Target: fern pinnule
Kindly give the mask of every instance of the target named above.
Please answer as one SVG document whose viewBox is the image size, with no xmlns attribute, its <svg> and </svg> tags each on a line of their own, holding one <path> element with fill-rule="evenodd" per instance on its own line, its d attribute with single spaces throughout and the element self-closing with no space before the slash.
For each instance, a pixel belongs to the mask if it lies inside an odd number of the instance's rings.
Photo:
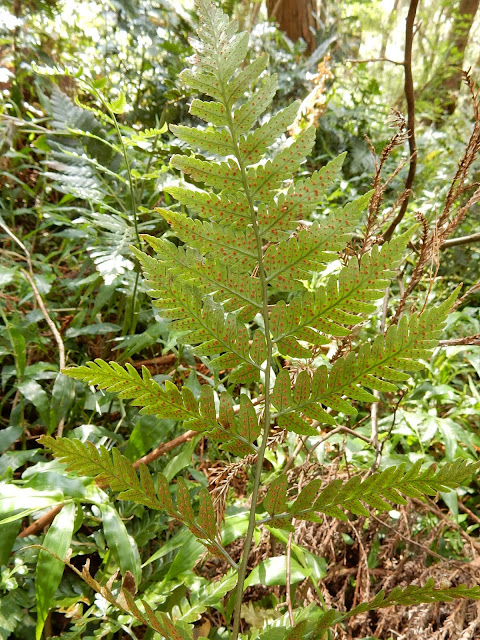
<svg viewBox="0 0 480 640">
<path fill-rule="evenodd" d="M 315 479 L 305 486 L 294 502 L 286 508 L 287 494 L 287 480 L 285 475 L 278 476 L 268 488 L 264 504 L 270 516 L 288 521 L 292 518 L 318 521 L 316 514 L 321 513 L 344 521 L 348 520 L 347 513 L 366 516 L 370 515 L 364 504 L 381 512 L 390 510 L 393 505 L 402 505 L 407 503 L 406 497 L 424 499 L 424 495 L 434 495 L 440 491 L 449 491 L 458 487 L 480 468 L 480 464 L 459 459 L 451 463 L 447 463 L 438 469 L 434 463 L 422 471 L 422 461 L 417 461 L 409 470 L 404 464 L 373 473 L 362 479 L 356 475 L 346 481 L 336 479 L 329 483 L 320 491 L 321 479 Z"/>
</svg>

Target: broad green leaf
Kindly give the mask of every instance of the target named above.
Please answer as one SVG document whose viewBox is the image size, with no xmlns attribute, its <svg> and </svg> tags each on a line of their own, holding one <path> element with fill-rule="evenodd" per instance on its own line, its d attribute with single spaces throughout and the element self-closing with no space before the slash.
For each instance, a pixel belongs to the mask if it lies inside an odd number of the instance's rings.
<svg viewBox="0 0 480 640">
<path fill-rule="evenodd" d="M 101 504 L 100 508 L 102 519 L 103 530 L 105 535 L 106 542 L 116 561 L 122 574 L 125 575 L 126 571 L 130 571 L 133 575 L 137 586 L 140 582 L 141 578 L 141 563 L 138 548 L 136 543 L 132 536 L 128 534 L 125 526 L 116 509 L 108 504 Z"/>
<path fill-rule="evenodd" d="M 36 640 L 40 640 L 45 622 L 56 591 L 60 583 L 64 570 L 64 564 L 42 548 L 39 554 L 35 576 L 36 607 L 37 611 Z M 65 505 L 52 522 L 43 542 L 45 548 L 63 559 L 69 548 L 71 543 L 75 518 L 76 504 L 72 502 Z"/>
<path fill-rule="evenodd" d="M 286 556 L 276 556 L 267 559 L 256 566 L 248 576 L 244 584 L 244 588 L 258 584 L 267 586 L 278 585 L 286 585 Z M 303 580 L 311 574 L 311 570 L 302 568 L 299 563 L 292 558 L 291 561 L 291 585 Z"/>
</svg>

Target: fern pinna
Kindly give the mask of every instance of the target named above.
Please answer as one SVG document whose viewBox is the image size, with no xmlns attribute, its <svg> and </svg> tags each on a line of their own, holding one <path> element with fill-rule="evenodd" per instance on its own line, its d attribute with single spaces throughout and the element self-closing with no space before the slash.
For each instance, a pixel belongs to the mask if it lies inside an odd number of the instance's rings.
<svg viewBox="0 0 480 640">
<path fill-rule="evenodd" d="M 189 179 L 165 191 L 197 218 L 169 209 L 158 210 L 182 244 L 178 246 L 168 238 L 142 237 L 154 249 L 155 257 L 132 248 L 142 267 L 154 303 L 180 342 L 190 345 L 236 390 L 241 383 L 242 393 L 217 392 L 213 385 L 205 384 L 198 400 L 188 388 L 156 383 L 145 368 L 141 376 L 133 367 L 98 361 L 64 371 L 67 375 L 112 392 L 140 407 L 142 412 L 175 419 L 217 441 L 226 450 L 239 456 L 254 455 L 255 463 L 249 522 L 241 564 L 237 565 L 221 545 L 211 497 L 206 489 L 199 491 L 197 512 L 183 478 L 176 481 L 174 502 L 168 482 L 160 473 L 154 480 L 144 465 L 139 472 L 115 449 L 111 452 L 75 440 L 43 438 L 43 442 L 74 471 L 96 476 L 125 499 L 133 500 L 153 509 L 162 509 L 182 522 L 214 553 L 223 556 L 238 573 L 232 639 L 239 635 L 243 587 L 254 528 L 264 522 L 292 531 L 292 518 L 319 521 L 322 514 L 345 519 L 347 513 L 368 515 L 368 508 L 385 510 L 410 498 L 452 489 L 468 478 L 477 465 L 460 461 L 423 471 L 419 463 L 409 469 L 393 467 L 345 482 L 338 479 L 322 487 L 322 480 L 312 480 L 292 503 L 288 500 L 286 475 L 277 477 L 266 492 L 264 518 L 255 514 L 263 465 L 271 424 L 303 436 L 318 435 L 320 426 L 336 424 L 335 414 L 355 414 L 355 402 L 376 402 L 375 392 L 395 391 L 437 343 L 455 295 L 438 306 L 406 317 L 375 339 L 331 363 L 300 372 L 294 380 L 283 362 L 293 359 L 311 359 L 318 347 L 349 335 L 353 327 L 371 317 L 397 269 L 413 230 L 373 249 L 360 260 L 353 258 L 320 286 L 313 286 L 317 276 L 346 246 L 359 225 L 371 194 L 366 194 L 318 222 L 305 224 L 328 190 L 339 178 L 343 155 L 306 178 L 293 178 L 315 142 L 315 128 L 308 127 L 285 143 L 283 136 L 299 110 L 297 102 L 259 124 L 275 93 L 278 79 L 266 73 L 267 61 L 265 54 L 245 66 L 249 35 L 236 32 L 236 24 L 207 0 L 196 0 L 201 20 L 192 68 L 181 73 L 182 82 L 209 100 L 193 99 L 189 112 L 208 123 L 206 127 L 170 126 L 181 143 L 204 154 L 174 155 L 170 163 Z M 398 603 L 429 602 L 448 597 L 480 597 L 479 589 L 436 590 L 430 582 L 424 587 L 378 595 L 373 602 L 362 604 L 358 612 Z M 329 611 L 293 630 L 279 629 L 276 638 L 321 637 L 328 628 L 358 611 L 347 614 Z M 185 637 L 189 629 L 168 622 L 161 633 L 170 638 Z M 139 611 L 131 598 L 131 614 L 144 621 Z"/>
</svg>

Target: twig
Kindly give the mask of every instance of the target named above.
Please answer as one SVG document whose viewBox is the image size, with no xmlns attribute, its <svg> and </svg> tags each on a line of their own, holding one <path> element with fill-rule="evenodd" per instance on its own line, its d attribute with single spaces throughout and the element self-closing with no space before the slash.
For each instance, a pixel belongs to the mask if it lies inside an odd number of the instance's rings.
<svg viewBox="0 0 480 640">
<path fill-rule="evenodd" d="M 33 293 L 38 305 L 39 306 L 46 321 L 51 330 L 58 347 L 59 353 L 59 374 L 64 375 L 60 372 L 65 368 L 65 347 L 61 336 L 55 324 L 51 318 L 40 294 L 37 288 L 33 278 L 28 272 L 23 269 L 20 270 L 29 283 L 32 289 Z M 64 417 L 62 417 L 57 427 L 57 437 L 62 437 L 64 426 Z"/>
<path fill-rule="evenodd" d="M 21 272 L 29 283 L 32 289 L 34 297 L 53 335 L 58 347 L 59 353 L 59 368 L 60 376 L 63 368 L 65 368 L 65 349 L 63 341 L 55 323 L 52 319 L 34 281 L 34 275 L 33 266 L 30 253 L 25 245 L 21 241 L 0 219 L 0 226 L 7 234 L 22 250 L 25 256 L 28 267 L 28 271 L 21 269 Z M 57 434 L 60 438 L 63 434 L 64 422 L 64 418 L 62 417 L 57 427 Z"/>
<path fill-rule="evenodd" d="M 290 624 L 293 628 L 294 624 L 293 608 L 291 597 L 291 549 L 293 537 L 293 532 L 290 532 L 287 544 L 286 553 L 286 600 L 288 611 Z"/>
<path fill-rule="evenodd" d="M 389 241 L 398 225 L 402 220 L 407 209 L 412 187 L 416 173 L 417 157 L 417 153 L 415 133 L 415 96 L 412 69 L 412 50 L 414 35 L 414 24 L 419 0 L 410 0 L 410 4 L 406 21 L 405 43 L 404 64 L 404 89 L 407 105 L 407 124 L 409 132 L 409 144 L 410 158 L 409 171 L 405 183 L 404 191 L 406 195 L 402 202 L 399 212 L 387 230 L 384 235 L 384 240 Z"/>
<path fill-rule="evenodd" d="M 438 343 L 439 346 L 450 346 L 473 345 L 480 345 L 480 333 L 474 335 L 468 336 L 461 338 L 457 338 L 444 340 L 440 340 Z"/>
<path fill-rule="evenodd" d="M 30 273 L 33 277 L 33 268 L 30 254 L 28 250 L 24 244 L 20 240 L 3 222 L 0 217 L 0 226 L 7 234 L 22 250 L 25 256 Z"/>
<path fill-rule="evenodd" d="M 44 515 L 34 522 L 19 533 L 18 537 L 23 538 L 32 535 L 36 535 L 42 531 L 42 529 L 51 524 L 56 515 L 60 512 L 64 505 L 64 503 L 57 505 L 49 511 Z"/>
<path fill-rule="evenodd" d="M 445 240 L 441 247 L 441 251 L 447 249 L 451 247 L 474 243 L 480 241 L 480 233 L 476 233 L 467 236 L 463 236 L 449 239 Z"/>
<path fill-rule="evenodd" d="M 405 61 L 397 61 L 384 57 L 377 57 L 379 58 L 357 59 L 346 59 L 345 62 L 356 64 L 368 63 L 373 62 L 385 62 L 401 66 L 405 66 Z"/>
<path fill-rule="evenodd" d="M 166 443 L 161 444 L 161 445 L 148 454 L 137 460 L 133 464 L 134 468 L 138 469 L 139 465 L 143 464 L 147 465 L 180 445 L 189 441 L 199 434 L 199 432 L 193 430 L 189 430 L 176 438 Z"/>
</svg>

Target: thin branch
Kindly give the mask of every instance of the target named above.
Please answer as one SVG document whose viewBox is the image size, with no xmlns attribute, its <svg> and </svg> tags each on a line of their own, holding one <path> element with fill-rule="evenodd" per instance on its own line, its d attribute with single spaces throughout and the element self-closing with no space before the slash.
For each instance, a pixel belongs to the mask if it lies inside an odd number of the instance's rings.
<svg viewBox="0 0 480 640">
<path fill-rule="evenodd" d="M 294 623 L 293 608 L 291 596 L 291 551 L 293 536 L 293 532 L 290 532 L 288 539 L 286 551 L 286 600 L 288 611 L 289 619 L 291 627 L 293 627 Z"/>
<path fill-rule="evenodd" d="M 480 333 L 479 333 L 461 338 L 457 338 L 444 340 L 440 340 L 438 343 L 439 346 L 450 346 L 473 345 L 480 345 Z"/>
<path fill-rule="evenodd" d="M 441 247 L 441 251 L 451 247 L 464 245 L 474 243 L 480 241 L 480 232 L 471 235 L 458 237 L 445 240 Z"/>
<path fill-rule="evenodd" d="M 346 59 L 345 62 L 356 64 L 368 63 L 375 62 L 386 62 L 392 64 L 401 66 L 405 66 L 405 61 L 397 61 L 384 57 L 377 57 L 379 58 L 357 59 Z"/>
<path fill-rule="evenodd" d="M 402 202 L 399 212 L 387 230 L 384 235 L 384 240 L 389 241 L 398 225 L 402 220 L 407 209 L 413 183 L 415 178 L 417 161 L 417 151 L 415 133 L 415 95 L 412 70 L 412 50 L 414 35 L 414 24 L 419 0 L 410 0 L 410 4 L 406 21 L 405 43 L 404 66 L 404 89 L 407 105 L 407 124 L 409 132 L 409 144 L 410 158 L 409 171 L 405 183 L 404 191 L 407 195 Z"/>
<path fill-rule="evenodd" d="M 148 454 L 137 460 L 133 464 L 134 468 L 138 469 L 139 465 L 143 464 L 147 465 L 164 455 L 173 449 L 189 441 L 200 433 L 196 431 L 190 430 L 172 440 L 161 445 Z"/>
</svg>

